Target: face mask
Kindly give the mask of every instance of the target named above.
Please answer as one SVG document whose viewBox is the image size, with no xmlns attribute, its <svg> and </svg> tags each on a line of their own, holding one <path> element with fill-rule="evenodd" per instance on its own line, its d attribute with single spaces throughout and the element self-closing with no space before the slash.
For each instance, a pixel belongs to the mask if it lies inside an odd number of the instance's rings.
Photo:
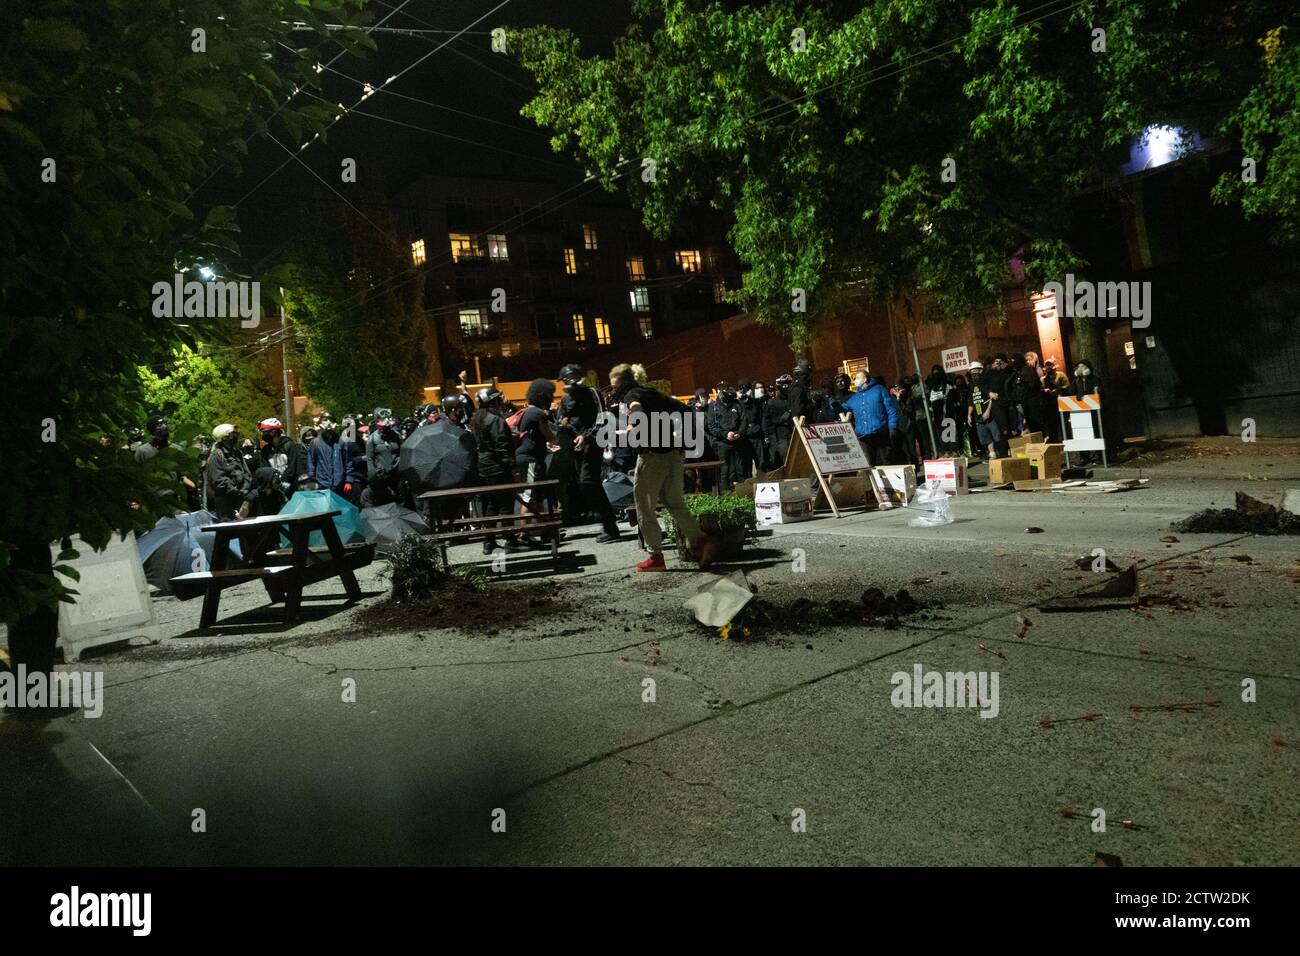
<svg viewBox="0 0 1300 956">
<path fill-rule="evenodd" d="M 753 393 L 754 397 L 760 399 L 765 397 L 766 393 L 764 389 L 755 389 Z"/>
<path fill-rule="evenodd" d="M 855 386 L 859 391 L 865 388 L 867 383 L 865 378 L 859 378 L 855 380 Z"/>
</svg>

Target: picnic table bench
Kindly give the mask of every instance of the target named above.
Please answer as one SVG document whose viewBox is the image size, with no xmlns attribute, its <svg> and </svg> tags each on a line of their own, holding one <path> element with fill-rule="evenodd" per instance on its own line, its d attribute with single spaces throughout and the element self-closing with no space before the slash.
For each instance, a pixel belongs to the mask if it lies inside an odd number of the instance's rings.
<svg viewBox="0 0 1300 956">
<path fill-rule="evenodd" d="M 557 557 L 563 520 L 555 508 L 560 482 L 555 478 L 540 481 L 503 483 L 494 485 L 462 487 L 430 491 L 418 495 L 418 499 L 429 503 L 426 518 L 433 538 L 445 547 L 448 542 L 457 543 L 494 538 L 504 534 L 526 532 L 541 532 L 552 541 L 552 558 Z M 442 505 L 485 494 L 497 494 L 510 491 L 516 498 L 535 511 L 539 491 L 547 504 L 547 511 L 541 514 L 481 516 L 442 518 Z M 530 493 L 526 500 L 523 496 L 524 492 Z M 454 513 L 459 514 L 461 509 L 457 507 Z"/>
<path fill-rule="evenodd" d="M 373 562 L 374 544 L 343 544 L 332 519 L 341 513 L 336 510 L 327 512 L 269 515 L 241 521 L 220 522 L 200 529 L 216 535 L 209 569 L 170 578 L 173 591 L 181 601 L 203 596 L 200 627 L 211 627 L 216 622 L 222 590 L 251 581 L 262 581 L 272 603 L 284 602 L 288 621 L 297 619 L 304 587 L 336 576 L 341 579 L 350 602 L 363 596 L 353 572 Z M 231 567 L 231 540 L 238 540 L 245 567 Z M 321 532 L 325 547 L 308 546 L 312 532 Z M 280 547 L 282 535 L 290 541 L 290 547 Z"/>
</svg>

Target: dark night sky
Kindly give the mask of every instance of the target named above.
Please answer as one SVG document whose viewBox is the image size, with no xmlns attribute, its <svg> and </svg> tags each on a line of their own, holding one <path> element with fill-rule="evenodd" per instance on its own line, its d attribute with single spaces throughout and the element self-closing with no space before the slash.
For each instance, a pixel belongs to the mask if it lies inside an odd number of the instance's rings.
<svg viewBox="0 0 1300 956">
<path fill-rule="evenodd" d="M 569 28 L 582 38 L 584 51 L 604 52 L 630 19 L 630 0 L 513 0 L 392 84 L 390 91 L 452 108 L 442 109 L 381 92 L 369 97 L 358 109 L 398 122 L 387 122 L 355 111 L 333 126 L 328 136 L 298 155 L 319 175 L 366 210 L 364 195 L 381 180 L 391 189 L 421 171 L 501 171 L 503 161 L 522 174 L 557 176 L 562 184 L 581 176 L 576 166 L 551 151 L 546 133 L 518 113 L 531 96 L 531 77 L 509 57 L 491 52 L 489 32 L 493 26 L 522 26 L 542 23 Z M 294 214 L 304 200 L 315 197 L 338 202 L 305 167 L 293 160 L 247 198 L 245 194 L 289 156 L 280 146 L 265 140 L 252 142 L 242 178 L 224 176 L 213 179 L 194 200 L 201 205 L 238 202 L 244 257 L 254 262 L 293 234 Z M 365 59 L 345 57 L 332 66 L 356 81 L 326 72 L 325 93 L 331 101 L 351 106 L 363 94 L 362 82 L 378 83 L 404 69 L 497 5 L 501 0 L 411 0 L 382 26 L 448 32 L 418 36 L 374 33 L 379 50 Z M 358 186 L 346 187 L 339 180 L 341 158 L 357 159 Z M 369 7 L 376 22 L 401 5 L 401 0 L 371 0 Z M 498 149 L 462 143 L 434 133 L 448 134 Z"/>
</svg>

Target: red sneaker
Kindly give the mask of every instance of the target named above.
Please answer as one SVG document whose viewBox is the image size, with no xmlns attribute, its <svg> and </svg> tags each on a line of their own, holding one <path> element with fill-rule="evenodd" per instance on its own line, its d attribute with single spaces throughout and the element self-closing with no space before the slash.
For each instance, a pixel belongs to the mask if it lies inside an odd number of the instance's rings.
<svg viewBox="0 0 1300 956">
<path fill-rule="evenodd" d="M 652 553 L 645 559 L 636 565 L 638 571 L 666 571 L 666 565 L 662 553 Z"/>
</svg>

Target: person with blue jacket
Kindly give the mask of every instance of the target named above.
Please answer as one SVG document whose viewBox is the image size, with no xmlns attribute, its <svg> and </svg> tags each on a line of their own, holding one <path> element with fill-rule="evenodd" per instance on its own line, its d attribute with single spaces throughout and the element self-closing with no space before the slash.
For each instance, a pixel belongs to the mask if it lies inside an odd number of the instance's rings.
<svg viewBox="0 0 1300 956">
<path fill-rule="evenodd" d="M 308 476 L 319 488 L 332 490 L 341 495 L 351 495 L 354 476 L 350 443 L 340 441 L 340 436 L 332 419 L 322 415 L 321 431 L 308 448 Z"/>
<path fill-rule="evenodd" d="M 883 384 L 868 378 L 865 371 L 859 370 L 855 377 L 855 393 L 842 403 L 843 411 L 852 417 L 855 432 L 870 464 L 874 466 L 885 464 L 889 455 L 893 437 L 897 435 L 899 427 L 899 416 L 897 406 Z"/>
</svg>

